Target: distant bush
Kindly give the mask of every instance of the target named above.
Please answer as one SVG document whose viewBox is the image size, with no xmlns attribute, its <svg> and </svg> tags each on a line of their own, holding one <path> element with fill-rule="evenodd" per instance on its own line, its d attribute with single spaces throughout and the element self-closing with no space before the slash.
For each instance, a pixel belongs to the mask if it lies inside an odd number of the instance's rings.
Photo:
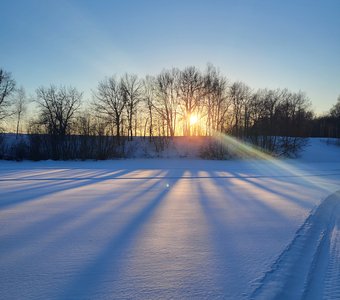
<svg viewBox="0 0 340 300">
<path fill-rule="evenodd" d="M 21 161 L 26 158 L 28 158 L 28 145 L 26 141 L 24 139 L 20 138 L 21 139 L 16 140 L 12 146 L 12 150 L 11 152 L 13 156 L 13 159 L 17 161 Z"/>
<path fill-rule="evenodd" d="M 280 156 L 292 158 L 300 157 L 299 156 L 301 152 L 308 143 L 308 139 L 307 138 L 295 137 L 281 137 L 279 140 L 279 144 L 278 148 L 277 153 Z"/>
<path fill-rule="evenodd" d="M 0 130 L 0 159 L 3 159 L 5 155 L 5 136 Z"/>
<path fill-rule="evenodd" d="M 207 144 L 201 147 L 200 153 L 200 157 L 204 159 L 215 160 L 223 160 L 232 159 L 233 157 L 232 153 L 230 151 L 227 146 L 222 143 L 221 141 L 211 140 L 207 142 Z"/>
<path fill-rule="evenodd" d="M 303 137 L 273 136 L 253 136 L 248 138 L 249 142 L 257 147 L 262 150 L 275 156 L 284 157 L 298 157 L 300 153 L 307 144 L 309 139 Z"/>
<path fill-rule="evenodd" d="M 249 139 L 238 140 L 234 138 L 231 138 L 230 142 L 226 141 L 224 142 L 217 140 L 211 140 L 205 145 L 201 147 L 200 157 L 204 159 L 212 159 L 223 160 L 239 158 L 239 159 L 252 158 L 262 158 L 261 152 L 275 156 L 282 157 L 288 157 L 293 158 L 298 157 L 300 153 L 307 144 L 308 140 L 309 139 L 296 137 L 261 137 L 257 136 L 256 139 L 248 138 Z"/>
<path fill-rule="evenodd" d="M 46 136 L 41 134 L 30 134 L 29 137 L 28 159 L 35 161 L 44 160 L 50 158 L 49 150 L 47 145 Z"/>
<path fill-rule="evenodd" d="M 240 140 L 232 137 L 227 138 L 211 137 L 188 138 L 182 137 L 175 138 L 167 137 L 137 138 L 132 141 L 128 141 L 126 137 L 119 137 L 102 135 L 98 136 L 86 135 L 68 135 L 63 137 L 37 133 L 35 134 L 22 135 L 17 138 L 13 135 L 0 134 L 0 159 L 20 160 L 27 159 L 35 161 L 51 159 L 54 160 L 85 160 L 89 159 L 100 160 L 125 158 L 178 157 L 185 157 L 224 160 L 239 158 L 257 158 L 261 157 L 258 151 L 253 151 L 252 146 L 257 150 L 277 156 L 292 157 L 297 157 L 307 142 L 307 139 L 294 137 L 259 137 Z"/>
<path fill-rule="evenodd" d="M 44 160 L 48 159 L 59 160 L 78 160 L 76 159 L 84 160 L 89 159 L 102 160 L 120 158 L 126 157 L 125 150 L 126 139 L 122 137 L 118 138 L 109 136 L 81 136 L 75 135 L 62 137 L 57 137 L 41 134 L 29 134 L 29 141 L 27 158 L 33 160 Z"/>
</svg>

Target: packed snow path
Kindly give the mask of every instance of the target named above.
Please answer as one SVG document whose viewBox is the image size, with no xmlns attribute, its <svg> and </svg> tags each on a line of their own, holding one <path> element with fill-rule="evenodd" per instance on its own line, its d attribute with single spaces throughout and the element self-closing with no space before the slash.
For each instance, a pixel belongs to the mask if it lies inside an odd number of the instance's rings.
<svg viewBox="0 0 340 300">
<path fill-rule="evenodd" d="M 330 198 L 318 206 L 328 195 L 338 190 L 340 181 L 339 163 L 300 165 L 299 172 L 262 162 L 217 162 L 186 160 L 132 160 L 112 162 L 63 162 L 19 163 L 1 162 L 0 170 L 0 299 L 7 299 L 225 299 L 260 298 L 268 295 L 283 296 L 289 285 L 291 299 L 321 295 L 327 299 L 336 299 L 339 294 L 339 221 L 333 214 L 340 207 Z"/>
<path fill-rule="evenodd" d="M 340 299 L 340 190 L 324 200 L 307 219 L 303 225 L 298 231 L 294 239 L 283 252 L 278 259 L 273 265 L 271 270 L 267 273 L 253 294 L 253 299 L 334 299 Z"/>
</svg>

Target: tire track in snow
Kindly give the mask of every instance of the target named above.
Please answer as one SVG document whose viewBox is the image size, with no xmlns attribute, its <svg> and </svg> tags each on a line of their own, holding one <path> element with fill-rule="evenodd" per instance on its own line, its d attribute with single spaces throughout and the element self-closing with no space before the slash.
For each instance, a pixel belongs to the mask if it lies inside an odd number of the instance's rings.
<svg viewBox="0 0 340 300">
<path fill-rule="evenodd" d="M 331 253 L 329 264 L 328 271 L 326 275 L 324 299 L 340 299 L 340 223 L 338 218 L 337 224 L 332 232 L 330 247 Z"/>
<path fill-rule="evenodd" d="M 296 233 L 295 237 L 274 263 L 271 268 L 258 283 L 250 298 L 257 299 L 340 299 L 340 190 L 327 198 L 315 209 Z"/>
</svg>

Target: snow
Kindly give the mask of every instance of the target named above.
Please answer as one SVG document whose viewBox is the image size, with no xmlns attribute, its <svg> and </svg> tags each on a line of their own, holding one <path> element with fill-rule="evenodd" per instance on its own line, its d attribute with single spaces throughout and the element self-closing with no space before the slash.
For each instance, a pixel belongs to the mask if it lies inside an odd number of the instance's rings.
<svg viewBox="0 0 340 300">
<path fill-rule="evenodd" d="M 209 161 L 189 159 L 165 159 L 69 162 L 0 162 L 0 299 L 252 299 L 302 299 L 318 299 L 320 295 L 328 299 L 340 298 L 339 281 L 340 245 L 339 194 L 335 193 L 340 189 L 340 148 L 313 138 L 300 159 L 294 160 L 268 161 L 254 160 L 224 161 Z"/>
</svg>

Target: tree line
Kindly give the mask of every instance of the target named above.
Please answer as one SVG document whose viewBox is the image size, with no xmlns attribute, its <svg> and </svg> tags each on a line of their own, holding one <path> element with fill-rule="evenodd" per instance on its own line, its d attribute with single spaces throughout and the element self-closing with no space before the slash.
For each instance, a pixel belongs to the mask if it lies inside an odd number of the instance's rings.
<svg viewBox="0 0 340 300">
<path fill-rule="evenodd" d="M 92 99 L 85 104 L 82 92 L 73 87 L 49 85 L 37 88 L 33 101 L 37 109 L 24 131 L 29 134 L 31 149 L 39 150 L 43 158 L 73 158 L 63 154 L 70 147 L 77 148 L 79 153 L 86 153 L 87 158 L 94 156 L 108 158 L 107 152 L 124 147 L 124 143 L 140 136 L 153 141 L 160 141 L 160 137 L 170 139 L 176 135 L 191 136 L 213 136 L 217 133 L 227 134 L 252 143 L 270 152 L 284 153 L 282 146 L 286 144 L 288 150 L 300 145 L 301 138 L 312 136 L 333 137 L 340 137 L 340 98 L 327 115 L 317 118 L 311 108 L 311 103 L 304 92 L 293 92 L 287 89 L 264 89 L 254 90 L 241 81 L 231 82 L 211 64 L 203 71 L 193 66 L 182 69 L 175 68 L 164 70 L 157 75 L 141 78 L 133 74 L 125 74 L 119 77 L 113 76 L 104 78 L 92 92 Z M 22 116 L 25 112 L 27 104 L 24 88 L 18 88 L 10 72 L 0 69 L 0 123 L 9 118 L 16 119 L 16 134 L 18 135 Z M 87 153 L 94 146 L 97 153 Z"/>
</svg>

